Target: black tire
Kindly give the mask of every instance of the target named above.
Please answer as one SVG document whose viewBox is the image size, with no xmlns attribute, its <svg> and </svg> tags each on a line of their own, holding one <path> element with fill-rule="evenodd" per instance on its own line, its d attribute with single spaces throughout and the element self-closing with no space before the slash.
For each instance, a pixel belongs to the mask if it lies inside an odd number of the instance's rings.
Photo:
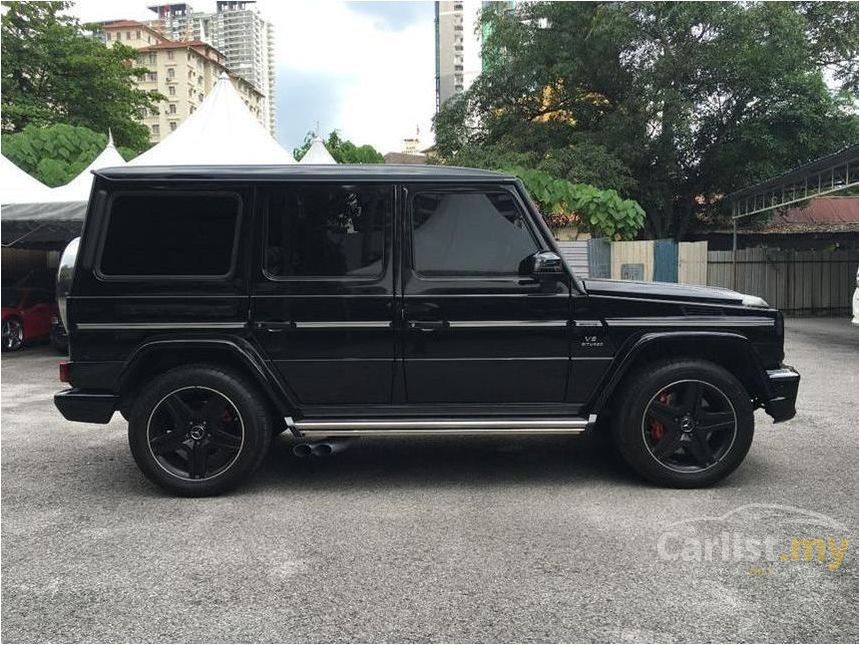
<svg viewBox="0 0 860 645">
<path fill-rule="evenodd" d="M 197 497 L 217 495 L 235 488 L 257 469 L 268 451 L 272 436 L 270 413 L 266 400 L 242 375 L 215 366 L 194 365 L 174 369 L 154 379 L 142 387 L 131 408 L 128 431 L 129 444 L 136 463 L 149 480 L 168 491 L 180 496 Z"/>
<path fill-rule="evenodd" d="M 647 480 L 660 485 L 678 488 L 695 488 L 709 486 L 725 478 L 740 465 L 750 448 L 754 433 L 753 407 L 748 393 L 738 379 L 719 365 L 696 359 L 678 359 L 647 366 L 633 374 L 620 385 L 621 395 L 615 403 L 612 430 L 613 439 L 619 452 L 630 467 Z"/>
<path fill-rule="evenodd" d="M 11 316 L 2 321 L 2 349 L 4 352 L 17 351 L 23 346 L 24 335 L 23 324 L 20 318 L 16 316 Z"/>
</svg>

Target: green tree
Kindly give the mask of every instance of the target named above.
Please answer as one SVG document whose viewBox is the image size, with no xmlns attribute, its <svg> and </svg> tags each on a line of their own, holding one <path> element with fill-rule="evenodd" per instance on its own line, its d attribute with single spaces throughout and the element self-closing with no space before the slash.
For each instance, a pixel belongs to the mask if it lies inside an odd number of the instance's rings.
<svg viewBox="0 0 860 645">
<path fill-rule="evenodd" d="M 645 213 L 636 201 L 621 198 L 615 190 L 602 190 L 588 184 L 575 184 L 564 179 L 558 179 L 542 171 L 520 167 L 504 168 L 504 170 L 520 178 L 535 201 L 551 229 L 571 225 L 596 237 L 608 237 L 612 239 L 625 240 L 634 238 L 644 226 Z"/>
<path fill-rule="evenodd" d="M 147 128 L 136 121 L 142 108 L 152 108 L 165 97 L 156 92 L 138 89 L 134 83 L 148 71 L 135 65 L 135 50 L 118 43 L 109 48 L 98 40 L 87 35 L 75 19 L 61 13 L 71 5 L 67 2 L 4 2 L 2 22 L 2 125 L 5 132 L 21 131 L 28 125 L 40 126 L 61 123 L 86 127 L 97 132 L 113 131 L 117 143 L 140 152 L 150 145 Z"/>
<path fill-rule="evenodd" d="M 635 199 L 646 210 L 649 233 L 657 237 L 672 236 L 682 239 L 703 204 L 715 204 L 722 195 L 844 147 L 857 140 L 856 102 L 858 7 L 856 3 L 618 2 L 572 3 L 520 3 L 515 11 L 499 11 L 491 5 L 483 17 L 492 24 L 484 44 L 505 61 L 488 67 L 465 94 L 447 103 L 434 120 L 438 152 L 446 164 L 480 158 L 482 150 L 506 159 L 526 155 L 530 166 L 556 176 L 617 190 L 621 196 Z"/>
<path fill-rule="evenodd" d="M 327 150 L 338 163 L 347 164 L 360 164 L 383 163 L 384 159 L 382 154 L 368 144 L 357 146 L 349 140 L 341 139 L 339 132 L 335 129 L 329 135 L 324 144 Z M 294 158 L 299 161 L 311 146 L 315 133 L 308 132 L 302 145 L 294 150 Z"/>
<path fill-rule="evenodd" d="M 47 127 L 27 126 L 20 132 L 2 135 L 2 153 L 18 166 L 47 185 L 53 187 L 66 184 L 87 167 L 104 149 L 108 139 L 107 135 L 95 132 L 83 126 L 73 126 L 65 124 L 56 124 Z M 133 150 L 120 147 L 119 152 L 128 160 L 136 154 Z"/>
</svg>

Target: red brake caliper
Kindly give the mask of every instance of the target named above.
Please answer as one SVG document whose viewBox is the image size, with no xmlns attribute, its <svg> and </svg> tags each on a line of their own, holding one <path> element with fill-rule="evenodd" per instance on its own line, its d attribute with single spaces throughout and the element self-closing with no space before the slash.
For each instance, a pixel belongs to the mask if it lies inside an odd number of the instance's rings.
<svg viewBox="0 0 860 645">
<path fill-rule="evenodd" d="M 664 436 L 665 432 L 665 426 L 660 422 L 652 419 L 649 425 L 649 433 L 652 440 L 656 445 Z M 669 393 L 664 391 L 657 395 L 657 399 L 661 404 L 668 405 Z"/>
</svg>

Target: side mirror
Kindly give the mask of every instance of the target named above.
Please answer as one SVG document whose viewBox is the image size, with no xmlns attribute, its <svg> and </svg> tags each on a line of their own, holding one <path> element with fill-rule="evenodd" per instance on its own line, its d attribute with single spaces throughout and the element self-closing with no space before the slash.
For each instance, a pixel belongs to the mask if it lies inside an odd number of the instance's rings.
<svg viewBox="0 0 860 645">
<path fill-rule="evenodd" d="M 565 273 L 564 268 L 564 261 L 559 255 L 552 251 L 540 251 L 527 257 L 520 263 L 519 272 L 521 276 L 528 276 L 539 280 L 550 279 L 557 279 L 563 277 Z"/>
</svg>

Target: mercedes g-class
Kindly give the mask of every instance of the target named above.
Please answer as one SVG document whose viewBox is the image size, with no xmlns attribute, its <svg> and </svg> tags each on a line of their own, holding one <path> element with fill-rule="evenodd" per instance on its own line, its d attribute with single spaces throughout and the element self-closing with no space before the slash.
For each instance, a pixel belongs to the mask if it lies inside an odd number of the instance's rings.
<svg viewBox="0 0 860 645">
<path fill-rule="evenodd" d="M 59 273 L 62 318 L 68 331 L 70 360 L 60 365 L 61 380 L 72 386 L 54 397 L 57 408 L 68 420 L 104 424 L 118 411 L 127 419 L 131 453 L 146 477 L 176 495 L 215 495 L 236 486 L 259 466 L 275 434 L 287 430 L 306 451 L 346 437 L 385 436 L 607 433 L 627 463 L 646 480 L 674 487 L 702 487 L 723 479 L 743 461 L 754 435 L 753 410 L 762 407 L 776 422 L 792 418 L 800 375 L 783 362 L 783 316 L 759 298 L 710 287 L 583 278 L 571 273 L 535 205 L 517 178 L 483 170 L 430 166 L 346 166 L 126 167 L 97 171 L 82 234 L 63 256 Z"/>
</svg>

